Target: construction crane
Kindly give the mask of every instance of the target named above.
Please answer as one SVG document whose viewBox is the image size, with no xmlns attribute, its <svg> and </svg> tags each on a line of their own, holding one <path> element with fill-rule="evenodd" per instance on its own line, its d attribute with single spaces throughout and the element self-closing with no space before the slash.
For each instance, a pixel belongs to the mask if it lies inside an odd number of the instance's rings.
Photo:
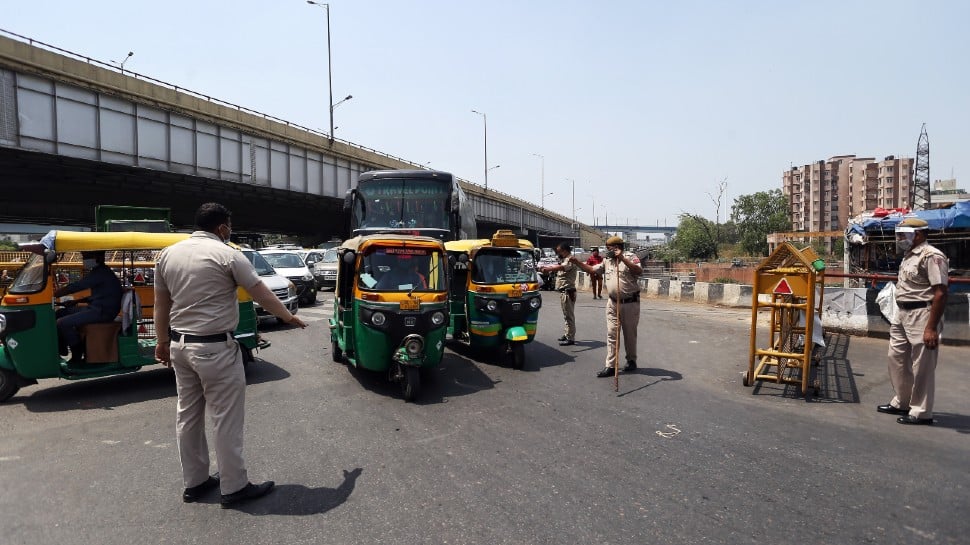
<svg viewBox="0 0 970 545">
<path fill-rule="evenodd" d="M 912 210 L 924 210 L 930 208 L 931 201 L 930 184 L 929 146 L 925 123 L 924 122 L 918 141 L 914 176 L 911 187 L 910 200 Z"/>
</svg>

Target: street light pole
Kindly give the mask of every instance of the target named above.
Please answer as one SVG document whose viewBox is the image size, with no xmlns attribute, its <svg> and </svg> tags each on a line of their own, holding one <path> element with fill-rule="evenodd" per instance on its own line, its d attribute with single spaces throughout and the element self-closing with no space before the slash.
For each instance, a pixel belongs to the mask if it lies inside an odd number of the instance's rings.
<svg viewBox="0 0 970 545">
<path fill-rule="evenodd" d="M 308 4 L 322 7 L 326 10 L 327 32 L 328 78 L 329 99 L 328 97 L 330 124 L 330 142 L 332 146 L 334 139 L 333 99 L 332 84 L 332 65 L 331 46 L 330 17 L 329 4 L 316 2 L 312 0 L 306 0 Z"/>
<path fill-rule="evenodd" d="M 540 183 L 540 196 L 541 194 L 540 203 L 540 207 L 544 210 L 544 198 L 545 194 L 544 189 L 544 156 L 536 153 L 532 153 L 532 155 L 541 158 Z"/>
<path fill-rule="evenodd" d="M 484 137 L 484 166 L 485 170 L 484 175 L 484 183 L 485 191 L 489 190 L 488 189 L 488 175 L 487 146 L 487 117 L 485 113 L 480 112 L 473 109 L 472 112 L 482 116 L 483 117 Z"/>
</svg>

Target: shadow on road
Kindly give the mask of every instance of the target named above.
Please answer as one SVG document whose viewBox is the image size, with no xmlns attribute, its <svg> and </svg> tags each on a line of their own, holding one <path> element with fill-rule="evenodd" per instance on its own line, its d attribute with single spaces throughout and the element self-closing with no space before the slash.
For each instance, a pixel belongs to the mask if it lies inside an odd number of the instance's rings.
<svg viewBox="0 0 970 545">
<path fill-rule="evenodd" d="M 337 488 L 320 487 L 315 488 L 294 484 L 279 484 L 269 496 L 236 506 L 231 509 L 256 516 L 269 515 L 306 516 L 326 513 L 344 503 L 350 496 L 355 488 L 356 482 L 362 473 L 362 468 L 357 468 L 351 471 L 343 470 L 344 480 Z"/>
<path fill-rule="evenodd" d="M 849 335 L 834 332 L 825 334 L 825 347 L 816 346 L 813 353 L 813 362 L 811 366 L 811 374 L 804 400 L 818 403 L 859 403 L 860 397 L 851 362 L 848 356 L 851 339 Z M 800 367 L 789 367 L 783 376 L 799 381 L 798 383 L 778 383 L 768 380 L 755 382 L 753 394 L 797 399 L 802 398 L 801 373 Z M 819 392 L 815 394 L 816 384 Z"/>
<path fill-rule="evenodd" d="M 439 367 L 422 370 L 420 390 L 414 403 L 418 405 L 429 405 L 444 402 L 447 398 L 473 394 L 483 390 L 492 389 L 496 383 L 478 368 L 473 361 L 457 354 L 445 352 Z M 377 394 L 388 397 L 402 398 L 401 384 L 388 380 L 388 371 L 374 372 L 350 366 L 349 371 L 362 387 Z"/>
<path fill-rule="evenodd" d="M 623 377 L 631 377 L 639 375 L 654 377 L 661 377 L 661 378 L 626 391 L 620 392 L 617 397 L 621 397 L 644 389 L 659 383 L 667 381 L 678 381 L 683 379 L 682 374 L 676 371 L 656 368 L 639 368 L 632 372 L 620 372 L 620 382 L 621 386 L 624 384 Z"/>
<path fill-rule="evenodd" d="M 42 379 L 35 388 L 40 388 L 29 396 L 20 395 L 11 399 L 8 403 L 22 401 L 26 409 L 32 412 L 59 412 L 73 410 L 90 410 L 94 409 L 109 410 L 130 404 L 167 398 L 177 397 L 174 375 L 171 369 L 158 366 L 151 370 L 134 372 L 127 374 L 101 378 L 83 379 L 52 387 L 44 387 L 49 381 Z M 247 384 L 252 385 L 286 379 L 291 375 L 282 368 L 264 360 L 258 358 L 247 369 Z"/>
</svg>

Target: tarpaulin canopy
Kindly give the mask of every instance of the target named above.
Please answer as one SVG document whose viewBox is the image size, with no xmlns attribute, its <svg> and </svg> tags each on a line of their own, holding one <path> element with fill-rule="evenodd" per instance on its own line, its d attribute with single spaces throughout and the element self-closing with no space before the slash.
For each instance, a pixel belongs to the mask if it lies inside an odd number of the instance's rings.
<svg viewBox="0 0 970 545">
<path fill-rule="evenodd" d="M 938 231 L 965 230 L 970 230 L 970 201 L 961 201 L 948 208 L 916 211 L 906 214 L 894 213 L 881 217 L 866 215 L 857 216 L 851 220 L 845 234 L 850 243 L 860 243 L 859 237 L 864 239 L 868 237 L 881 235 L 892 236 L 897 224 L 905 218 L 914 217 L 927 221 L 930 230 Z"/>
</svg>

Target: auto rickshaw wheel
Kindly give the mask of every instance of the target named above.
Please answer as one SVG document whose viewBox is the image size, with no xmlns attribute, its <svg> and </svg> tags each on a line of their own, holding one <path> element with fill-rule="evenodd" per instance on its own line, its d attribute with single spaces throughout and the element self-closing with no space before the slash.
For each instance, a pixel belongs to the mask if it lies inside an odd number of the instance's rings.
<svg viewBox="0 0 970 545">
<path fill-rule="evenodd" d="M 515 369 L 523 369 L 525 362 L 524 344 L 520 342 L 515 342 L 510 344 L 510 348 L 512 367 Z"/>
<path fill-rule="evenodd" d="M 9 370 L 0 368 L 0 402 L 5 402 L 19 391 L 18 378 L 14 372 Z"/>
<path fill-rule="evenodd" d="M 403 377 L 401 380 L 402 393 L 405 401 L 412 401 L 416 398 L 420 388 L 420 368 L 408 366 L 403 368 Z"/>
<path fill-rule="evenodd" d="M 332 360 L 337 363 L 345 363 L 345 360 L 343 356 L 343 353 L 338 344 L 334 339 L 331 343 L 331 350 Z"/>
</svg>

